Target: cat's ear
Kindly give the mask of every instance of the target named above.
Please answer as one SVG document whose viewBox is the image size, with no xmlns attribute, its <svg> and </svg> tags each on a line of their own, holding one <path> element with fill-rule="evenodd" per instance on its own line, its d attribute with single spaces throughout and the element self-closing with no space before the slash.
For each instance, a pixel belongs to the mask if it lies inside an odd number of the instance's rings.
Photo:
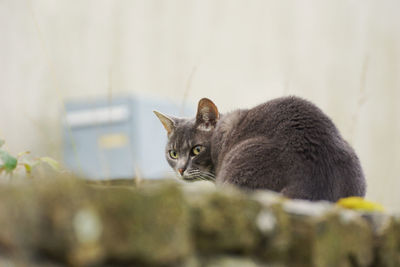
<svg viewBox="0 0 400 267">
<path fill-rule="evenodd" d="M 198 104 L 198 108 L 196 118 L 196 124 L 198 128 L 205 130 L 209 130 L 213 128 L 216 124 L 219 118 L 219 113 L 217 108 L 215 104 L 210 100 L 206 98 L 202 98 L 199 102 Z"/>
<path fill-rule="evenodd" d="M 170 135 L 173 131 L 175 128 L 175 123 L 174 118 L 168 116 L 156 111 L 153 111 L 154 113 L 159 119 L 163 125 L 166 130 L 168 135 Z"/>
</svg>

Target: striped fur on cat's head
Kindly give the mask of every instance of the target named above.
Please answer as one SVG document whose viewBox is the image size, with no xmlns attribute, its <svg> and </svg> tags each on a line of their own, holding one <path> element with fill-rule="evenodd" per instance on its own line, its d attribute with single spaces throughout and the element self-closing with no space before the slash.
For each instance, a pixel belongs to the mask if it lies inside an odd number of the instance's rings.
<svg viewBox="0 0 400 267">
<path fill-rule="evenodd" d="M 154 112 L 160 120 L 167 132 L 168 140 L 165 151 L 166 158 L 169 164 L 182 180 L 186 181 L 207 180 L 215 180 L 214 167 L 211 160 L 210 145 L 211 137 L 219 117 L 219 113 L 217 108 L 213 102 L 206 98 L 204 98 L 199 101 L 197 113 L 196 117 L 192 119 L 177 118 L 165 115 L 155 111 Z"/>
</svg>

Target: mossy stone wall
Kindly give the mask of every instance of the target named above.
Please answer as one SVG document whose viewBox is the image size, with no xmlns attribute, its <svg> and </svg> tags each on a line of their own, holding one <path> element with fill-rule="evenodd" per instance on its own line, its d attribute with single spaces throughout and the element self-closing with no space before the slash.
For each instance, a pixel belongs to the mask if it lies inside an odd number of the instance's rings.
<svg viewBox="0 0 400 267">
<path fill-rule="evenodd" d="M 344 209 L 328 202 L 311 202 L 285 199 L 272 192 L 243 193 L 231 188 L 199 190 L 187 189 L 175 183 L 161 182 L 136 186 L 103 186 L 89 185 L 83 181 L 69 177 L 65 178 L 42 179 L 17 185 L 0 185 L 0 266 L 88 266 L 298 266 L 400 266 L 400 221 L 398 217 L 380 213 L 362 213 Z"/>
</svg>

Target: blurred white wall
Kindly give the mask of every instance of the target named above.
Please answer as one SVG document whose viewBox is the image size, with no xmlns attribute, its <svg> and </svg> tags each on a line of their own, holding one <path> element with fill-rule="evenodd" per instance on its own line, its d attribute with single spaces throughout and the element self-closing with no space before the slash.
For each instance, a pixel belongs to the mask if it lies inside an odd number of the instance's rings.
<svg viewBox="0 0 400 267">
<path fill-rule="evenodd" d="M 8 149 L 15 153 L 30 149 L 34 154 L 60 157 L 62 104 L 65 99 L 115 95 L 123 93 L 140 93 L 179 103 L 187 96 L 187 103 L 194 103 L 204 95 L 214 100 L 223 112 L 239 107 L 249 107 L 278 96 L 295 94 L 313 101 L 332 117 L 345 138 L 350 141 L 359 155 L 368 179 L 368 198 L 381 202 L 390 209 L 400 208 L 400 106 L 400 22 L 398 18 L 400 2 L 396 0 L 321 1 L 207 0 L 137 0 L 1 0 L 0 5 L 0 137 L 7 141 Z"/>
</svg>

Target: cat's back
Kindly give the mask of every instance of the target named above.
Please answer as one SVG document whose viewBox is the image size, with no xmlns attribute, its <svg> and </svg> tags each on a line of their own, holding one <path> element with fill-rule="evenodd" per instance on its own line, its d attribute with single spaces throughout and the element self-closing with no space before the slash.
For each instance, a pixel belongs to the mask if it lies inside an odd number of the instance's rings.
<svg viewBox="0 0 400 267">
<path fill-rule="evenodd" d="M 334 136 L 338 135 L 339 133 L 331 120 L 315 105 L 309 101 L 298 97 L 290 96 L 275 99 L 254 107 L 248 111 L 245 122 L 247 122 L 242 125 L 246 128 L 253 128 L 256 130 L 256 134 L 265 134 L 271 138 L 277 135 L 282 136 L 286 136 L 295 134 L 298 132 L 308 133 L 310 134 L 314 132 L 322 137 L 333 135 Z"/>
<path fill-rule="evenodd" d="M 339 132 L 330 119 L 316 106 L 312 103 L 299 97 L 290 96 L 275 99 L 268 101 L 253 108 L 245 110 L 237 110 L 222 117 L 218 129 L 222 134 L 218 138 L 229 138 L 230 143 L 234 143 L 239 142 L 244 139 L 255 137 L 260 135 L 270 139 L 295 139 L 302 138 L 317 141 L 317 139 L 330 138 L 332 142 L 341 137 Z"/>
</svg>

